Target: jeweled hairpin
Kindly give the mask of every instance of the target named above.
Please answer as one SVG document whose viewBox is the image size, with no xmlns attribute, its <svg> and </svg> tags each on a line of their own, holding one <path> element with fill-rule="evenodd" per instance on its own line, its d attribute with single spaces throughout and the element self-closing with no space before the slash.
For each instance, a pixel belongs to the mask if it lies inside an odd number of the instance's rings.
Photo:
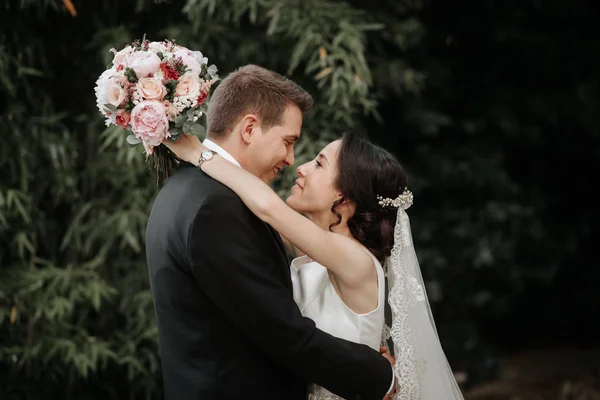
<svg viewBox="0 0 600 400">
<path fill-rule="evenodd" d="M 387 207 L 389 206 L 398 208 L 399 207 L 405 210 L 409 208 L 413 203 L 413 196 L 412 192 L 405 188 L 403 192 L 395 199 L 385 198 L 379 195 L 377 195 L 378 204 L 383 207 Z"/>
</svg>

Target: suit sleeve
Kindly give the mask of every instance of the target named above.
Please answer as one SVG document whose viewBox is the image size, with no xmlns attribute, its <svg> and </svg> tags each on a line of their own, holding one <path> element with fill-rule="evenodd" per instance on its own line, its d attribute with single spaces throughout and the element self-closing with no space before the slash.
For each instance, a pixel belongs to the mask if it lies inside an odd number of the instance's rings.
<svg viewBox="0 0 600 400">
<path fill-rule="evenodd" d="M 239 198 L 232 195 L 211 195 L 200 207 L 190 231 L 188 243 L 189 255 L 195 278 L 211 300 L 221 311 L 227 320 L 276 362 L 311 381 L 345 398 L 364 399 L 382 399 L 390 387 L 391 366 L 388 361 L 368 346 L 354 343 L 336 338 L 317 329 L 313 321 L 302 316 L 292 297 L 281 280 L 279 258 L 273 256 L 275 246 L 266 226 L 245 207 Z"/>
</svg>

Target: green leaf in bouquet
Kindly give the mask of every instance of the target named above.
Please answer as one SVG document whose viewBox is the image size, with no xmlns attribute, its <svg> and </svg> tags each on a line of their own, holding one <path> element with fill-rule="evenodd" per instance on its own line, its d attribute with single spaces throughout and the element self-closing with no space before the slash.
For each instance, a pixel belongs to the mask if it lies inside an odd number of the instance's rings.
<svg viewBox="0 0 600 400">
<path fill-rule="evenodd" d="M 186 112 L 187 116 L 187 120 L 194 123 L 198 121 L 198 119 L 202 117 L 203 113 L 198 106 L 195 108 L 191 109 Z"/>
<path fill-rule="evenodd" d="M 118 111 L 117 107 L 111 104 L 108 103 L 103 105 L 103 107 L 107 110 L 112 112 L 116 112 Z"/>
<path fill-rule="evenodd" d="M 132 68 L 128 67 L 125 70 L 124 75 L 128 80 L 130 82 L 135 83 L 138 81 L 137 76 L 135 72 Z"/>
<path fill-rule="evenodd" d="M 183 125 L 182 129 L 184 133 L 189 133 L 193 124 L 193 122 L 189 121 L 188 121 Z"/>
<path fill-rule="evenodd" d="M 204 135 L 206 132 L 206 130 L 204 126 L 200 124 L 196 123 L 192 125 L 191 126 L 189 132 L 189 133 L 197 136 Z"/>
<path fill-rule="evenodd" d="M 167 90 L 168 95 L 172 95 L 175 91 L 178 84 L 178 81 L 176 80 L 168 80 L 165 84 L 165 86 Z"/>
<path fill-rule="evenodd" d="M 173 119 L 174 124 L 175 122 L 175 126 L 180 127 L 184 125 L 188 120 L 188 119 L 187 115 L 182 114 Z"/>
<path fill-rule="evenodd" d="M 183 133 L 183 131 L 181 127 L 174 127 L 170 129 L 169 132 L 171 136 L 168 140 L 175 141 L 178 136 Z"/>
<path fill-rule="evenodd" d="M 164 56 L 162 52 L 157 52 L 159 53 L 156 53 L 160 60 L 162 61 L 164 58 Z"/>
<path fill-rule="evenodd" d="M 208 112 L 208 108 L 207 103 L 209 102 L 204 102 L 196 108 L 202 114 L 200 115 L 205 114 Z"/>
<path fill-rule="evenodd" d="M 128 135 L 126 139 L 127 143 L 128 143 L 131 145 L 135 145 L 143 142 L 142 141 L 142 140 L 137 137 L 133 135 Z"/>
<path fill-rule="evenodd" d="M 182 64 L 181 64 L 177 66 L 177 71 L 180 75 L 184 75 L 185 73 L 189 71 L 189 70 L 186 65 Z"/>
</svg>

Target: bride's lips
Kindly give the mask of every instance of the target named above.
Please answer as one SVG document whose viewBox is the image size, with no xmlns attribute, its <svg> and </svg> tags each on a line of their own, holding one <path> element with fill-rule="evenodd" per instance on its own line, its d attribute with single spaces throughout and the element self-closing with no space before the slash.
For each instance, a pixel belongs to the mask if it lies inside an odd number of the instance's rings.
<svg viewBox="0 0 600 400">
<path fill-rule="evenodd" d="M 301 189 L 303 189 L 303 187 L 299 182 L 299 180 L 296 180 L 295 183 L 295 185 Z"/>
</svg>

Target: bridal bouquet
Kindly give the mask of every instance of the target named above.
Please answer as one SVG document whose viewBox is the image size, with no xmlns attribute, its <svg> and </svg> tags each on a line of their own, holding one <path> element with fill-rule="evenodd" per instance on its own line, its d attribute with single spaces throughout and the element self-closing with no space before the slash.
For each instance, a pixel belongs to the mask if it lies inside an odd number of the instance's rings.
<svg viewBox="0 0 600 400">
<path fill-rule="evenodd" d="M 198 119 L 207 111 L 206 100 L 212 85 L 218 80 L 217 69 L 214 65 L 208 66 L 208 60 L 200 51 L 193 51 L 169 41 L 150 42 L 144 39 L 133 43 L 118 51 L 111 49 L 114 54 L 114 59 L 108 69 L 101 74 L 96 83 L 95 91 L 98 108 L 106 119 L 106 125 L 117 125 L 132 133 L 127 138 L 128 144 L 143 144 L 147 155 L 151 155 L 164 139 L 175 140 L 182 133 L 200 134 L 205 130 Z"/>
</svg>

